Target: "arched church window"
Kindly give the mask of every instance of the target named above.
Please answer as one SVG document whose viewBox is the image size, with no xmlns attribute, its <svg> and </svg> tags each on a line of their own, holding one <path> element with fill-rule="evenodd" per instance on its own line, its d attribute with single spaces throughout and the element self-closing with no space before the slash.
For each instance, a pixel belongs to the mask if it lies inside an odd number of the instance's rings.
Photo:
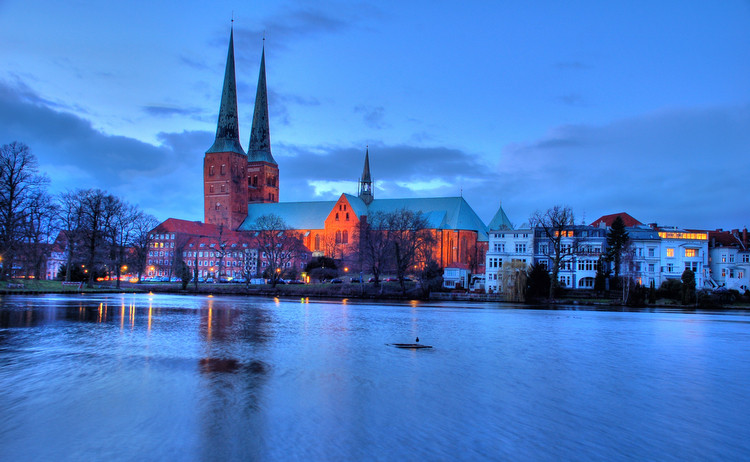
<svg viewBox="0 0 750 462">
<path fill-rule="evenodd" d="M 335 220 L 338 221 L 339 221 L 339 215 L 337 212 L 335 215 Z"/>
<path fill-rule="evenodd" d="M 348 231 L 346 230 L 344 230 L 342 234 L 342 243 L 344 244 L 348 244 Z"/>
<path fill-rule="evenodd" d="M 340 244 L 342 240 L 342 238 L 341 231 L 336 231 L 335 238 L 335 242 L 336 244 Z"/>
<path fill-rule="evenodd" d="M 315 237 L 315 249 L 316 251 L 320 250 L 320 236 L 318 233 Z"/>
</svg>

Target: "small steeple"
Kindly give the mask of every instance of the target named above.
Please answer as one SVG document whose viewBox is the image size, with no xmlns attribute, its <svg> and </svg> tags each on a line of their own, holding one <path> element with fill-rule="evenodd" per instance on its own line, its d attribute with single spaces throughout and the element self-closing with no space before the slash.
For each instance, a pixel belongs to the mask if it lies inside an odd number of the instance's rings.
<svg viewBox="0 0 750 462">
<path fill-rule="evenodd" d="M 223 88 L 215 141 L 207 153 L 229 152 L 233 152 L 246 155 L 239 141 L 239 132 L 237 102 L 234 56 L 233 41 L 233 27 L 230 32 L 230 36 Z"/>
<path fill-rule="evenodd" d="M 260 67 L 253 119 L 251 133 L 250 141 L 248 149 L 249 162 L 260 161 L 264 161 L 272 164 L 276 164 L 271 152 L 269 123 L 265 65 L 265 52 L 263 45 Z"/>
<path fill-rule="evenodd" d="M 369 145 L 366 149 L 366 154 L 363 172 L 362 176 L 359 183 L 359 197 L 364 201 L 366 205 L 369 205 L 374 199 L 372 188 L 372 181 L 370 172 L 369 159 Z"/>
</svg>

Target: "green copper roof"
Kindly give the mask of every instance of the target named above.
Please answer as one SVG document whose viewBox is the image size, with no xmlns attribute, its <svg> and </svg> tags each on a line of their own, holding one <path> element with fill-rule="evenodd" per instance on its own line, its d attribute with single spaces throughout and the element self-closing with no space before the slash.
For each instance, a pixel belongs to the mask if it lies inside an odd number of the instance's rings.
<svg viewBox="0 0 750 462">
<path fill-rule="evenodd" d="M 234 56 L 233 43 L 233 29 L 230 33 L 229 47 L 225 71 L 223 88 L 216 134 L 215 141 L 207 153 L 226 152 L 232 152 L 245 154 L 239 140 L 239 134 L 237 101 Z"/>
<path fill-rule="evenodd" d="M 503 209 L 501 205 L 493 218 L 488 225 L 488 229 L 493 230 L 512 230 L 513 226 Z"/>
<path fill-rule="evenodd" d="M 357 217 L 376 212 L 388 213 L 404 209 L 417 212 L 421 211 L 425 216 L 430 228 L 439 229 L 462 230 L 472 230 L 477 232 L 479 241 L 488 241 L 487 228 L 467 202 L 461 197 L 433 198 L 375 199 L 368 207 L 363 200 L 356 196 L 349 194 L 343 194 L 348 201 Z M 291 229 L 323 229 L 325 221 L 338 201 L 317 201 L 315 202 L 290 202 L 249 204 L 247 217 L 238 230 L 252 230 L 256 221 L 261 215 L 274 214 L 281 217 Z"/>
<path fill-rule="evenodd" d="M 249 204 L 247 217 L 240 226 L 238 230 L 253 230 L 256 222 L 258 218 L 264 215 L 273 214 L 281 217 L 288 226 L 293 229 L 323 229 L 325 220 L 335 205 L 337 201 L 316 201 L 314 202 L 290 202 L 268 203 Z"/>
<path fill-rule="evenodd" d="M 260 67 L 251 134 L 248 150 L 249 162 L 260 161 L 264 161 L 273 164 L 277 164 L 271 153 L 268 107 L 265 66 L 264 47 L 263 48 Z"/>
</svg>

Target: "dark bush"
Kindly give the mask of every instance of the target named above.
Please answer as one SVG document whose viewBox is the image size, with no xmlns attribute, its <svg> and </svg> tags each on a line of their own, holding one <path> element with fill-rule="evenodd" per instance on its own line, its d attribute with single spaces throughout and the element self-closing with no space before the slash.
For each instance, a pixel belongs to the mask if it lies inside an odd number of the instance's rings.
<svg viewBox="0 0 750 462">
<path fill-rule="evenodd" d="M 663 282 L 657 292 L 657 296 L 660 298 L 666 298 L 674 300 L 680 300 L 682 293 L 682 282 L 677 279 L 668 279 Z"/>
</svg>

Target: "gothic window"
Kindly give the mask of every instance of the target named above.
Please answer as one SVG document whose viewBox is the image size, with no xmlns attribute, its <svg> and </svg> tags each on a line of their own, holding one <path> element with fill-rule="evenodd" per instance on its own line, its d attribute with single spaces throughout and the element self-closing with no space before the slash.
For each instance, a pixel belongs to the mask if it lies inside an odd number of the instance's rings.
<svg viewBox="0 0 750 462">
<path fill-rule="evenodd" d="M 346 230 L 344 230 L 342 236 L 342 243 L 344 244 L 348 244 L 348 231 Z M 347 215 L 348 217 L 348 214 Z"/>
<path fill-rule="evenodd" d="M 340 244 L 342 242 L 342 238 L 341 231 L 336 231 L 335 238 L 335 242 L 336 244 Z"/>
<path fill-rule="evenodd" d="M 319 234 L 315 236 L 315 249 L 316 251 L 320 250 L 320 236 Z"/>
<path fill-rule="evenodd" d="M 337 212 L 335 215 L 335 221 L 339 221 L 339 215 Z"/>
<path fill-rule="evenodd" d="M 221 175 L 225 175 L 226 171 L 226 166 L 227 165 L 223 164 L 221 166 Z"/>
<path fill-rule="evenodd" d="M 253 178 L 253 186 L 256 187 L 257 187 L 258 183 L 258 178 L 256 174 Z"/>
<path fill-rule="evenodd" d="M 349 213 L 347 212 L 345 216 L 345 220 L 348 221 L 349 221 Z"/>
<path fill-rule="evenodd" d="M 209 168 L 209 175 L 214 175 L 214 167 L 212 164 Z"/>
</svg>

